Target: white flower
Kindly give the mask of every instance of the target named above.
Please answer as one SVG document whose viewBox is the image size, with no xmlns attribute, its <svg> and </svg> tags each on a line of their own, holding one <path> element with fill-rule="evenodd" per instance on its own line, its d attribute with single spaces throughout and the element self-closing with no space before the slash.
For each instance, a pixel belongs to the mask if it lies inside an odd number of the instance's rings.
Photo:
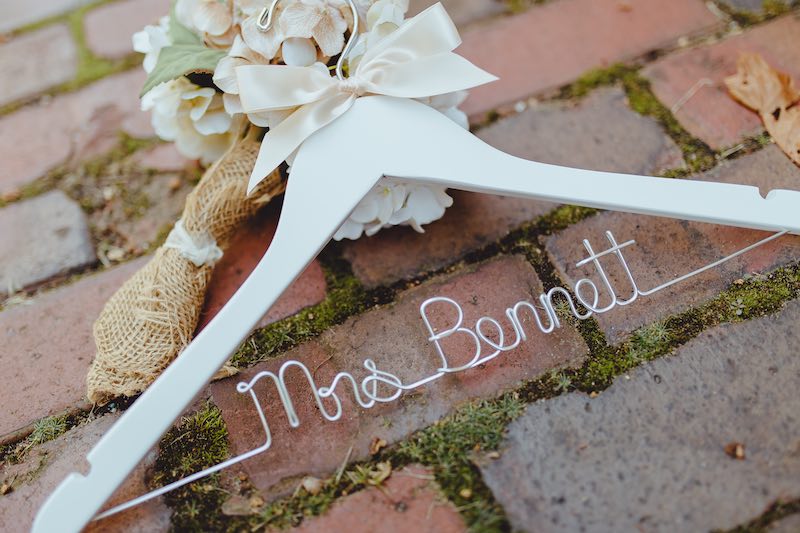
<svg viewBox="0 0 800 533">
<path fill-rule="evenodd" d="M 233 9 L 229 2 L 216 0 L 178 0 L 175 4 L 175 14 L 180 24 L 193 31 L 203 36 L 206 42 L 217 47 L 225 47 L 229 46 L 237 32 L 234 22 Z"/>
<path fill-rule="evenodd" d="M 409 6 L 408 0 L 377 0 L 369 9 L 366 16 L 367 22 L 367 31 L 373 32 L 377 35 L 382 37 L 398 28 L 403 22 Z"/>
<path fill-rule="evenodd" d="M 218 159 L 232 143 L 232 118 L 224 109 L 222 96 L 210 88 L 202 88 L 182 77 L 158 85 L 143 96 L 141 109 L 152 112 L 152 125 L 158 136 L 165 140 L 174 141 L 179 152 L 189 158 L 201 160 L 206 165 Z"/>
<path fill-rule="evenodd" d="M 317 50 L 311 39 L 299 37 L 290 37 L 283 41 L 281 49 L 281 53 L 283 60 L 286 65 L 307 67 L 313 65 L 317 59 Z"/>
<path fill-rule="evenodd" d="M 452 198 L 446 194 L 445 188 L 421 183 L 404 182 L 400 180 L 384 178 L 363 198 L 345 222 L 334 235 L 334 240 L 357 239 L 363 234 L 372 236 L 382 229 L 397 225 L 408 225 L 419 232 L 424 232 L 422 226 L 442 217 L 446 208 L 452 206 Z"/>
<path fill-rule="evenodd" d="M 143 65 L 144 70 L 149 73 L 154 69 L 157 63 L 159 53 L 162 48 L 171 44 L 168 33 L 169 17 L 165 16 L 160 19 L 158 26 L 148 25 L 142 30 L 134 34 L 132 38 L 133 49 L 137 52 L 145 54 Z"/>
<path fill-rule="evenodd" d="M 353 26 L 352 14 L 347 3 L 342 0 L 297 0 L 285 8 L 279 19 L 280 29 L 285 37 L 292 37 L 313 38 L 325 56 L 333 56 L 341 52 L 345 44 L 344 35 L 348 28 Z"/>
</svg>

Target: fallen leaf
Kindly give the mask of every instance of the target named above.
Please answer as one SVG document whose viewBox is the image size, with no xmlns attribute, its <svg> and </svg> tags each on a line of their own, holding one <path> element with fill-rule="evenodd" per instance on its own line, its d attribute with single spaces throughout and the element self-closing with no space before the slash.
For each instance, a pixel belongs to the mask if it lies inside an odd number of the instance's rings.
<svg viewBox="0 0 800 533">
<path fill-rule="evenodd" d="M 378 437 L 372 439 L 369 447 L 369 451 L 370 455 L 375 455 L 382 449 L 387 446 L 387 441 Z"/>
<path fill-rule="evenodd" d="M 758 112 L 767 130 L 778 145 L 796 164 L 800 165 L 800 94 L 790 76 L 773 68 L 758 54 L 744 53 L 739 58 L 737 65 L 738 70 L 736 75 L 726 78 L 725 82 L 732 96 L 742 104 Z"/>
<path fill-rule="evenodd" d="M 248 499 L 239 495 L 233 495 L 223 503 L 221 510 L 222 510 L 223 515 L 230 516 L 249 516 L 254 512 Z"/>
<path fill-rule="evenodd" d="M 739 460 L 745 460 L 745 448 L 743 444 L 738 442 L 731 442 L 725 446 L 724 451 L 728 455 L 732 458 Z"/>
<path fill-rule="evenodd" d="M 391 463 L 387 462 L 381 462 L 376 465 L 376 468 L 372 475 L 370 480 L 370 484 L 375 485 L 380 485 L 384 481 L 390 476 L 392 472 L 392 468 Z"/>
<path fill-rule="evenodd" d="M 315 477 L 311 476 L 306 476 L 302 481 L 301 485 L 305 491 L 311 495 L 316 495 L 320 493 L 323 487 L 323 482 L 319 479 Z"/>
</svg>

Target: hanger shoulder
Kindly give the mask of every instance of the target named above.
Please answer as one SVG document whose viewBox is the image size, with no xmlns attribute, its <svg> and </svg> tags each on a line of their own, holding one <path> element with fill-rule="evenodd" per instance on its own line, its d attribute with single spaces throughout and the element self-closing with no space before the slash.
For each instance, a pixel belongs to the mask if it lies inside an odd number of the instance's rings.
<svg viewBox="0 0 800 533">
<path fill-rule="evenodd" d="M 800 191 L 772 190 L 765 198 L 752 186 L 682 179 L 674 179 L 577 169 L 530 161 L 509 155 L 490 146 L 433 109 L 416 101 L 382 96 L 360 98 L 351 111 L 322 132 L 330 152 L 348 160 L 369 155 L 379 161 L 384 174 L 396 177 L 438 183 L 451 188 L 511 196 L 517 196 L 604 209 L 774 231 L 787 230 L 800 235 Z M 358 130 L 358 142 L 350 146 L 334 142 Z"/>
</svg>

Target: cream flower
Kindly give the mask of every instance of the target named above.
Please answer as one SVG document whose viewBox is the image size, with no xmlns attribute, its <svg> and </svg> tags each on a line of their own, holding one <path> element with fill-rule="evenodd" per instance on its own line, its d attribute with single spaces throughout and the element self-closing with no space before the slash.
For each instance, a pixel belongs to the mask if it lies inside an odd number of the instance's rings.
<svg viewBox="0 0 800 533">
<path fill-rule="evenodd" d="M 234 24 L 233 9 L 228 2 L 216 0 L 178 0 L 175 4 L 175 13 L 178 20 L 182 25 L 203 36 L 208 44 L 220 47 L 225 47 L 229 46 L 237 32 Z"/>
<path fill-rule="evenodd" d="M 162 48 L 171 44 L 168 33 L 169 21 L 169 17 L 165 16 L 160 19 L 158 25 L 148 25 L 142 30 L 134 34 L 132 38 L 133 49 L 137 52 L 144 54 L 143 67 L 148 74 L 154 69 L 157 63 L 159 53 Z"/>
<path fill-rule="evenodd" d="M 151 121 L 156 134 L 164 140 L 174 141 L 179 152 L 191 159 L 200 159 L 204 164 L 208 164 L 221 157 L 232 141 L 231 127 L 233 118 L 224 110 L 222 97 L 212 89 L 199 87 L 184 77 L 160 84 L 144 95 L 142 99 L 142 109 L 152 112 Z"/>
<path fill-rule="evenodd" d="M 398 28 L 403 22 L 409 6 L 408 0 L 377 0 L 369 9 L 366 16 L 368 31 L 382 37 Z"/>
<path fill-rule="evenodd" d="M 339 54 L 345 45 L 344 34 L 353 25 L 352 16 L 348 4 L 342 0 L 297 0 L 285 8 L 279 19 L 280 31 L 287 37 L 313 38 L 324 55 L 329 57 Z"/>
</svg>

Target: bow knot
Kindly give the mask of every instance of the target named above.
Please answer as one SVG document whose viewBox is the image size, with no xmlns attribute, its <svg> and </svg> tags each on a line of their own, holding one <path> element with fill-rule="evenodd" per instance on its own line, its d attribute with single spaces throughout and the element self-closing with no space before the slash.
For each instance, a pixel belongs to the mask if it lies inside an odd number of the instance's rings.
<svg viewBox="0 0 800 533">
<path fill-rule="evenodd" d="M 341 92 L 353 95 L 353 96 L 358 97 L 365 95 L 369 91 L 366 83 L 357 77 L 349 77 L 339 81 L 339 88 Z"/>
<path fill-rule="evenodd" d="M 471 88 L 498 79 L 452 52 L 461 42 L 457 30 L 441 4 L 437 3 L 405 23 L 365 52 L 349 79 L 340 80 L 314 68 L 273 65 L 244 65 L 236 69 L 243 111 L 249 113 L 295 109 L 293 113 L 265 135 L 248 187 L 248 193 L 298 148 L 307 138 L 349 110 L 357 98 L 370 94 L 407 98 L 424 98 Z"/>
</svg>

